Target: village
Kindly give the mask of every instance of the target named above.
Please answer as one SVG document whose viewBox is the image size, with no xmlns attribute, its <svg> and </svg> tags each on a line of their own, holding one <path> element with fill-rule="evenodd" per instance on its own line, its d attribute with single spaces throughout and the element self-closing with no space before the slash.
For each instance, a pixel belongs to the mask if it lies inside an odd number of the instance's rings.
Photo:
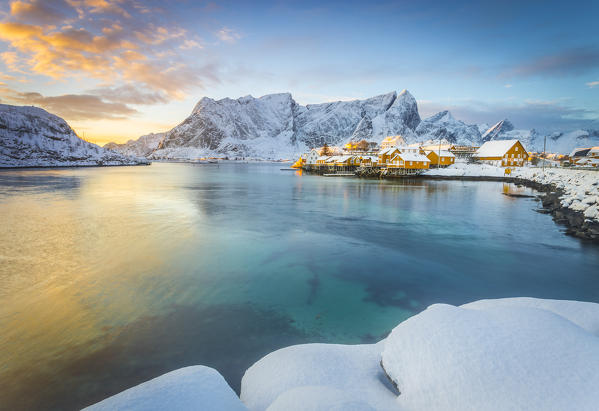
<svg viewBox="0 0 599 411">
<path fill-rule="evenodd" d="M 291 167 L 326 176 L 396 177 L 417 176 L 432 168 L 446 168 L 457 162 L 479 164 L 486 164 L 505 169 L 505 174 L 510 174 L 512 168 L 525 166 L 562 167 L 586 168 L 599 170 L 599 147 L 575 148 L 569 155 L 529 152 L 518 139 L 486 141 L 481 147 L 456 145 L 443 141 L 436 143 L 430 141 L 421 143 L 407 144 L 401 135 L 386 137 L 380 145 L 363 140 L 359 142 L 350 142 L 341 148 L 325 145 L 303 154 Z"/>
</svg>

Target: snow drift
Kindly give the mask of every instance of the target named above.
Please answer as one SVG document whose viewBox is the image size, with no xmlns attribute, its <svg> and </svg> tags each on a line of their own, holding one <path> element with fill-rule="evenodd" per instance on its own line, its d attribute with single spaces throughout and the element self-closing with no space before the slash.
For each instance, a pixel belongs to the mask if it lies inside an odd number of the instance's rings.
<svg viewBox="0 0 599 411">
<path fill-rule="evenodd" d="M 599 304 L 573 301 L 545 300 L 530 298 L 508 298 L 495 300 L 482 300 L 458 307 L 445 304 L 436 304 L 398 325 L 384 341 L 370 345 L 307 344 L 289 347 L 268 354 L 247 370 L 242 380 L 241 404 L 215 371 L 205 367 L 191 367 L 176 371 L 128 390 L 95 405 L 90 409 L 157 409 L 161 407 L 183 409 L 220 409 L 279 410 L 535 410 L 595 410 L 599 397 Z"/>
</svg>

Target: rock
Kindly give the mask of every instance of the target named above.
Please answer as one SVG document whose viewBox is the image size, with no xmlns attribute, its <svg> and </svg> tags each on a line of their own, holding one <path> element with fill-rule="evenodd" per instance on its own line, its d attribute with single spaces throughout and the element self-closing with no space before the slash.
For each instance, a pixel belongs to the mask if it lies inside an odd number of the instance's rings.
<svg viewBox="0 0 599 411">
<path fill-rule="evenodd" d="M 397 385 L 401 393 L 397 398 L 398 410 L 500 410 L 523 409 L 531 410 L 564 409 L 593 410 L 599 402 L 599 372 L 599 305 L 573 302 L 527 299 L 507 299 L 503 300 L 485 300 L 459 307 L 442 304 L 436 304 L 397 326 L 385 341 L 382 359 L 385 370 Z"/>
</svg>

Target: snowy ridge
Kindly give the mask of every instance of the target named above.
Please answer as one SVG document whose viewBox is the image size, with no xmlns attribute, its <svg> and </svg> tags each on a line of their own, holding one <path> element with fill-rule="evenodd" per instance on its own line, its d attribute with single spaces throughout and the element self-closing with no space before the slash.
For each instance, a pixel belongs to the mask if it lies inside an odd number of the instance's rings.
<svg viewBox="0 0 599 411">
<path fill-rule="evenodd" d="M 63 119 L 40 108 L 27 106 L 14 106 L 0 104 L 0 167 L 38 167 L 71 166 L 122 165 L 145 164 L 148 160 L 124 156 L 80 139 L 71 128 Z"/>
<path fill-rule="evenodd" d="M 507 298 L 494 300 L 482 300 L 459 306 L 435 304 L 396 326 L 387 338 L 375 344 L 364 345 L 310 344 L 287 347 L 268 354 L 249 368 L 243 376 L 239 399 L 215 370 L 201 366 L 182 368 L 127 390 L 88 408 L 92 410 L 119 409 L 136 410 L 174 408 L 181 410 L 210 409 L 246 409 L 254 411 L 335 410 L 558 410 L 568 409 L 595 410 L 599 399 L 599 372 L 599 304 L 574 301 L 546 300 L 531 298 Z"/>
<path fill-rule="evenodd" d="M 247 96 L 235 100 L 227 98 L 218 101 L 208 98 L 202 98 L 187 119 L 167 133 L 164 139 L 151 157 L 159 159 L 185 158 L 189 159 L 200 156 L 258 157 L 275 159 L 292 157 L 311 148 L 325 144 L 338 145 L 351 141 L 365 139 L 378 142 L 388 135 L 400 134 L 416 139 L 415 129 L 421 121 L 416 101 L 409 91 L 405 90 L 400 93 L 392 92 L 364 100 L 343 101 L 303 106 L 297 104 L 289 93 L 267 95 L 259 98 Z"/>
<path fill-rule="evenodd" d="M 167 133 L 150 133 L 150 134 L 142 136 L 135 140 L 130 140 L 125 143 L 121 144 L 111 142 L 104 145 L 103 148 L 114 151 L 127 156 L 145 157 L 151 154 L 158 146 L 166 134 Z"/>
<path fill-rule="evenodd" d="M 442 111 L 422 121 L 416 129 L 416 133 L 420 136 L 425 139 L 437 141 L 440 139 L 452 144 L 469 145 L 473 146 L 478 145 L 481 140 L 480 132 L 477 125 L 468 125 L 461 121 L 455 119 L 449 111 Z"/>
<path fill-rule="evenodd" d="M 363 100 L 341 101 L 302 106 L 295 101 L 290 93 L 271 94 L 256 98 L 249 95 L 235 99 L 226 98 L 219 100 L 204 97 L 196 104 L 191 113 L 183 122 L 164 134 L 155 148 L 154 144 L 158 138 L 149 140 L 144 136 L 121 145 L 110 143 L 105 147 L 127 154 L 144 155 L 149 158 L 187 160 L 210 156 L 236 158 L 288 159 L 326 143 L 331 146 L 339 146 L 351 141 L 365 140 L 379 143 L 387 136 L 402 135 L 407 144 L 441 140 L 450 144 L 480 146 L 486 141 L 519 139 L 528 151 L 542 151 L 544 136 L 533 129 L 527 130 L 516 129 L 508 119 L 502 120 L 490 127 L 486 124 L 474 125 L 455 119 L 449 111 L 443 111 L 421 120 L 416 100 L 406 89 L 399 93 L 394 91 Z M 554 133 L 547 137 L 547 150 L 551 152 L 569 153 L 573 147 L 599 146 L 599 130 L 578 130 L 570 133 Z"/>
</svg>

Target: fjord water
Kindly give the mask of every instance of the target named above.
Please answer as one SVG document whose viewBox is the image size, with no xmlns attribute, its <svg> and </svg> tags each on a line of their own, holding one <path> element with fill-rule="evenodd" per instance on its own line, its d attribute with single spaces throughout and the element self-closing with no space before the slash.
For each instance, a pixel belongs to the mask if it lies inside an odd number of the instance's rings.
<svg viewBox="0 0 599 411">
<path fill-rule="evenodd" d="M 599 301 L 599 248 L 565 235 L 549 216 L 535 212 L 536 199 L 504 196 L 505 191 L 531 192 L 498 182 L 433 181 L 421 179 L 390 181 L 321 177 L 280 170 L 281 164 L 229 164 L 216 165 L 156 164 L 146 167 L 130 167 L 0 171 L 0 409 L 77 409 L 173 369 L 201 363 L 218 369 L 237 391 L 243 371 L 262 356 L 282 346 L 311 342 L 360 343 L 381 340 L 396 324 L 434 303 L 462 304 L 476 299 L 521 296 Z"/>
</svg>

